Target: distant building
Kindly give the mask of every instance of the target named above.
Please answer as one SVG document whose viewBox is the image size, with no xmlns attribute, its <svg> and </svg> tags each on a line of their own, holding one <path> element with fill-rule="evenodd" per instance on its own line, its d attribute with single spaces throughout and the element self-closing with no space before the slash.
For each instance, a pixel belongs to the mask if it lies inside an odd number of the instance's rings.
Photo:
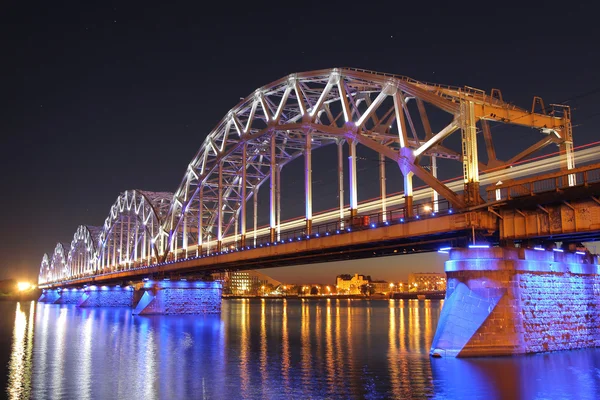
<svg viewBox="0 0 600 400">
<path fill-rule="evenodd" d="M 228 295 L 236 295 L 240 296 L 247 295 L 259 295 L 281 285 L 282 283 L 262 273 L 255 270 L 243 271 L 225 272 L 213 274 L 213 278 L 222 281 L 223 285 L 223 294 Z"/>
<path fill-rule="evenodd" d="M 355 274 L 353 276 L 346 274 L 336 276 L 336 288 L 338 294 L 361 294 L 361 286 L 364 285 L 369 284 L 371 280 L 369 276 Z"/>
<path fill-rule="evenodd" d="M 446 290 L 446 277 L 444 273 L 437 273 L 430 272 L 426 273 L 413 273 L 409 274 L 408 279 L 408 285 L 410 291 L 423 291 L 442 290 Z"/>
<path fill-rule="evenodd" d="M 372 288 L 372 292 L 378 294 L 386 294 L 391 291 L 390 283 L 386 281 L 382 280 L 374 280 L 370 282 L 370 284 Z"/>
</svg>

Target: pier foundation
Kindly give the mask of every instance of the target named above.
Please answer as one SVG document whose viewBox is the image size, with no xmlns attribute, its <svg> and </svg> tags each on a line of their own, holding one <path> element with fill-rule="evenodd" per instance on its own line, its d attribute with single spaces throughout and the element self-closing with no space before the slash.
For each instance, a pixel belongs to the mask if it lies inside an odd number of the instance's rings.
<svg viewBox="0 0 600 400">
<path fill-rule="evenodd" d="M 518 248 L 498 248 L 450 249 L 450 258 L 445 264 L 447 279 L 447 293 L 430 353 L 434 356 L 467 357 L 522 354 L 600 346 L 600 268 L 597 257 L 588 254 Z"/>
<path fill-rule="evenodd" d="M 60 295 L 57 289 L 43 289 L 42 294 L 38 300 L 38 302 L 50 303 L 54 303 L 55 301 L 59 299 Z"/>
<path fill-rule="evenodd" d="M 63 288 L 58 290 L 59 297 L 52 303 L 57 304 L 78 304 L 80 300 L 83 293 L 83 290 L 79 288 Z"/>
<path fill-rule="evenodd" d="M 146 281 L 136 294 L 135 297 L 139 299 L 133 311 L 133 315 L 143 315 L 160 314 L 164 315 L 175 314 L 211 314 L 220 313 L 221 309 L 221 304 L 222 284 L 218 282 L 192 281 L 173 281 L 165 280 L 163 281 Z"/>
<path fill-rule="evenodd" d="M 129 286 L 122 287 L 120 286 L 89 286 L 85 288 L 78 304 L 79 307 L 132 307 L 133 303 L 133 288 Z"/>
</svg>

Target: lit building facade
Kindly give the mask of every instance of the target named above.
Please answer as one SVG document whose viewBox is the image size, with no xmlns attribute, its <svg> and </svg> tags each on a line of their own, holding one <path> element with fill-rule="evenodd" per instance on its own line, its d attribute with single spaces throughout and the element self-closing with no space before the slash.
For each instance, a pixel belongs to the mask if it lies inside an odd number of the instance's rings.
<svg viewBox="0 0 600 400">
<path fill-rule="evenodd" d="M 409 274 L 408 279 L 408 285 L 410 291 L 442 291 L 446 290 L 446 277 L 444 273 L 432 273 L 413 273 Z"/>
<path fill-rule="evenodd" d="M 281 285 L 281 282 L 255 270 L 248 270 L 246 271 L 240 271 L 217 273 L 212 276 L 216 279 L 222 281 L 223 285 L 223 294 L 241 296 L 247 295 L 251 296 L 256 295 L 263 295 L 267 287 L 273 288 Z"/>
<path fill-rule="evenodd" d="M 357 274 L 353 276 L 347 274 L 345 275 L 338 275 L 336 278 L 336 288 L 338 294 L 361 294 L 361 286 L 365 285 L 370 283 L 370 278 L 363 275 Z"/>
</svg>

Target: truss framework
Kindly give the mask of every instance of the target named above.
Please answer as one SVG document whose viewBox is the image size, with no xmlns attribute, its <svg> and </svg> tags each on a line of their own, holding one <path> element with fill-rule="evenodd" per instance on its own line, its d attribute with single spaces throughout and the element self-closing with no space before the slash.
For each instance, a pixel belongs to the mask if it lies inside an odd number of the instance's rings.
<svg viewBox="0 0 600 400">
<path fill-rule="evenodd" d="M 564 169 L 575 168 L 570 111 L 566 106 L 553 105 L 548 111 L 537 97 L 530 111 L 503 101 L 501 92 L 494 88 L 490 94 L 471 87 L 456 87 L 422 82 L 402 76 L 348 68 L 336 68 L 289 75 L 258 89 L 231 109 L 209 134 L 188 166 L 181 183 L 174 194 L 147 192 L 137 190 L 124 192 L 114 203 L 94 246 L 79 250 L 80 243 L 95 235 L 88 229 L 76 234 L 64 266 L 56 249 L 51 261 L 42 261 L 39 280 L 90 273 L 99 273 L 132 267 L 137 263 L 154 263 L 170 257 L 188 256 L 190 251 L 198 254 L 207 248 L 218 251 L 228 241 L 245 246 L 249 203 L 253 203 L 254 239 L 257 231 L 257 193 L 264 183 L 269 180 L 269 232 L 273 241 L 279 236 L 281 212 L 280 192 L 282 169 L 299 156 L 304 158 L 306 230 L 311 231 L 312 222 L 312 151 L 328 145 L 337 145 L 339 178 L 340 218 L 357 215 L 356 147 L 361 145 L 380 154 L 380 166 L 386 158 L 396 162 L 404 178 L 405 209 L 408 217 L 412 211 L 413 177 L 417 177 L 430 187 L 434 198 L 443 197 L 458 211 L 481 203 L 479 192 L 479 173 L 487 169 L 506 167 L 553 143 L 562 147 Z M 536 128 L 541 134 L 540 140 L 506 161 L 497 159 L 488 121 Z M 463 164 L 464 190 L 455 192 L 437 179 L 436 168 L 438 158 L 453 159 Z M 343 146 L 349 148 L 349 174 L 350 210 L 344 210 Z M 448 114 L 447 124 L 437 132 L 433 131 L 426 111 L 432 107 Z M 484 136 L 488 161 L 485 165 L 478 159 L 477 136 Z M 460 131 L 461 149 L 454 150 L 444 145 L 444 140 Z M 381 186 L 382 210 L 385 211 L 385 167 L 379 169 Z M 57 275 L 54 265 L 65 272 Z M 542 112 L 534 112 L 541 103 Z"/>
</svg>

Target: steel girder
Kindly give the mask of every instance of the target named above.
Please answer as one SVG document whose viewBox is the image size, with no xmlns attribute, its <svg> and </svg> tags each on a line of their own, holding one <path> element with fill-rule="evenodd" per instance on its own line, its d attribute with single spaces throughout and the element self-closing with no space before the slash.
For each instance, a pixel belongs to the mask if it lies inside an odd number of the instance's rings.
<svg viewBox="0 0 600 400">
<path fill-rule="evenodd" d="M 502 166 L 519 160 L 551 142 L 565 145 L 568 168 L 574 167 L 570 118 L 568 107 L 555 106 L 551 113 L 534 113 L 504 102 L 499 91 L 494 90 L 490 96 L 483 91 L 468 87 L 462 88 L 422 82 L 402 76 L 355 69 L 341 68 L 292 74 L 260 88 L 233 107 L 210 133 L 189 165 L 180 186 L 176 191 L 163 228 L 166 233 L 165 254 L 183 249 L 187 251 L 215 239 L 219 242 L 227 235 L 245 234 L 245 204 L 268 178 L 276 187 L 276 177 L 271 177 L 272 171 L 279 172 L 287 163 L 311 150 L 343 140 L 363 145 L 396 162 L 405 176 L 405 187 L 412 187 L 412 175 L 417 176 L 459 210 L 478 202 L 479 169 Z M 496 160 L 487 120 L 536 128 L 545 134 L 543 140 L 504 163 Z M 419 163 L 422 156 L 451 158 L 462 162 L 464 167 L 465 194 L 461 195 L 451 190 Z M 438 132 L 432 132 L 424 104 L 443 110 L 450 115 L 448 125 Z M 483 129 L 491 165 L 483 165 L 478 161 L 476 137 Z M 457 130 L 462 132 L 462 150 L 456 151 L 444 147 L 442 141 Z M 407 105 L 409 101 L 416 101 L 419 114 L 413 117 Z M 424 132 L 417 132 L 415 118 L 420 118 Z M 275 212 L 272 189 L 271 194 L 271 221 Z M 307 133 L 312 137 L 309 150 L 306 142 Z"/>
<path fill-rule="evenodd" d="M 67 259 L 69 251 L 69 245 L 59 242 L 56 246 L 50 261 L 50 269 L 49 276 L 51 281 L 55 281 L 62 280 L 66 278 L 68 273 L 67 268 Z"/>
<path fill-rule="evenodd" d="M 80 225 L 74 235 L 67 258 L 67 277 L 79 276 L 93 271 L 94 261 L 97 251 L 97 245 L 102 231 L 102 227 Z"/>
<path fill-rule="evenodd" d="M 97 251 L 94 261 L 93 269 L 100 273 L 114 270 L 131 268 L 137 262 L 145 262 L 150 263 L 157 258 L 162 251 L 161 238 L 164 234 L 161 228 L 166 214 L 173 198 L 173 194 L 168 192 L 152 192 L 137 190 L 131 190 L 121 193 L 111 208 L 100 233 L 97 244 Z"/>
<path fill-rule="evenodd" d="M 44 253 L 40 267 L 40 271 L 38 279 L 38 284 L 44 284 L 51 281 L 50 272 L 51 260 L 47 253 Z"/>
<path fill-rule="evenodd" d="M 247 201 L 255 197 L 263 182 L 270 181 L 271 235 L 280 215 L 279 186 L 283 167 L 298 157 L 305 157 L 305 182 L 307 227 L 312 214 L 311 163 L 309 159 L 313 150 L 331 144 L 338 145 L 338 160 L 344 143 L 364 146 L 397 163 L 404 176 L 405 207 L 412 203 L 412 177 L 417 176 L 459 211 L 478 201 L 479 170 L 507 167 L 551 143 L 560 144 L 565 169 L 575 168 L 570 108 L 556 105 L 535 113 L 536 100 L 530 111 L 505 103 L 500 92 L 494 88 L 491 94 L 469 87 L 462 88 L 422 82 L 404 76 L 347 68 L 292 74 L 260 88 L 233 107 L 210 133 L 189 165 L 180 186 L 174 194 L 162 192 L 126 191 L 119 196 L 99 233 L 82 225 L 75 234 L 71 247 L 59 243 L 51 257 L 44 255 L 40 270 L 40 284 L 69 279 L 78 273 L 93 274 L 130 268 L 137 263 L 154 263 L 164 260 L 170 252 L 176 257 L 179 250 L 199 249 L 207 241 L 221 242 L 225 237 L 244 236 L 246 232 Z M 488 121 L 532 127 L 543 133 L 541 140 L 506 161 L 497 160 Z M 423 157 L 429 157 L 434 167 L 436 158 L 449 158 L 463 163 L 465 190 L 453 191 L 438 180 L 433 167 L 431 171 L 421 165 Z M 440 131 L 434 132 L 428 118 L 426 105 L 444 111 L 448 116 L 448 122 Z M 476 141 L 479 133 L 483 135 L 488 155 L 486 165 L 479 161 Z M 461 130 L 461 149 L 454 150 L 444 146 L 444 139 Z M 355 177 L 351 177 L 350 193 L 352 198 L 356 197 Z M 415 102 L 418 113 L 410 110 L 409 102 Z M 343 200 L 340 205 L 340 219 L 343 215 Z M 340 200 L 344 189 L 340 182 Z M 90 250 L 89 238 L 96 250 Z M 85 253 L 84 260 L 75 261 Z M 385 182 L 385 170 L 380 179 Z"/>
</svg>

